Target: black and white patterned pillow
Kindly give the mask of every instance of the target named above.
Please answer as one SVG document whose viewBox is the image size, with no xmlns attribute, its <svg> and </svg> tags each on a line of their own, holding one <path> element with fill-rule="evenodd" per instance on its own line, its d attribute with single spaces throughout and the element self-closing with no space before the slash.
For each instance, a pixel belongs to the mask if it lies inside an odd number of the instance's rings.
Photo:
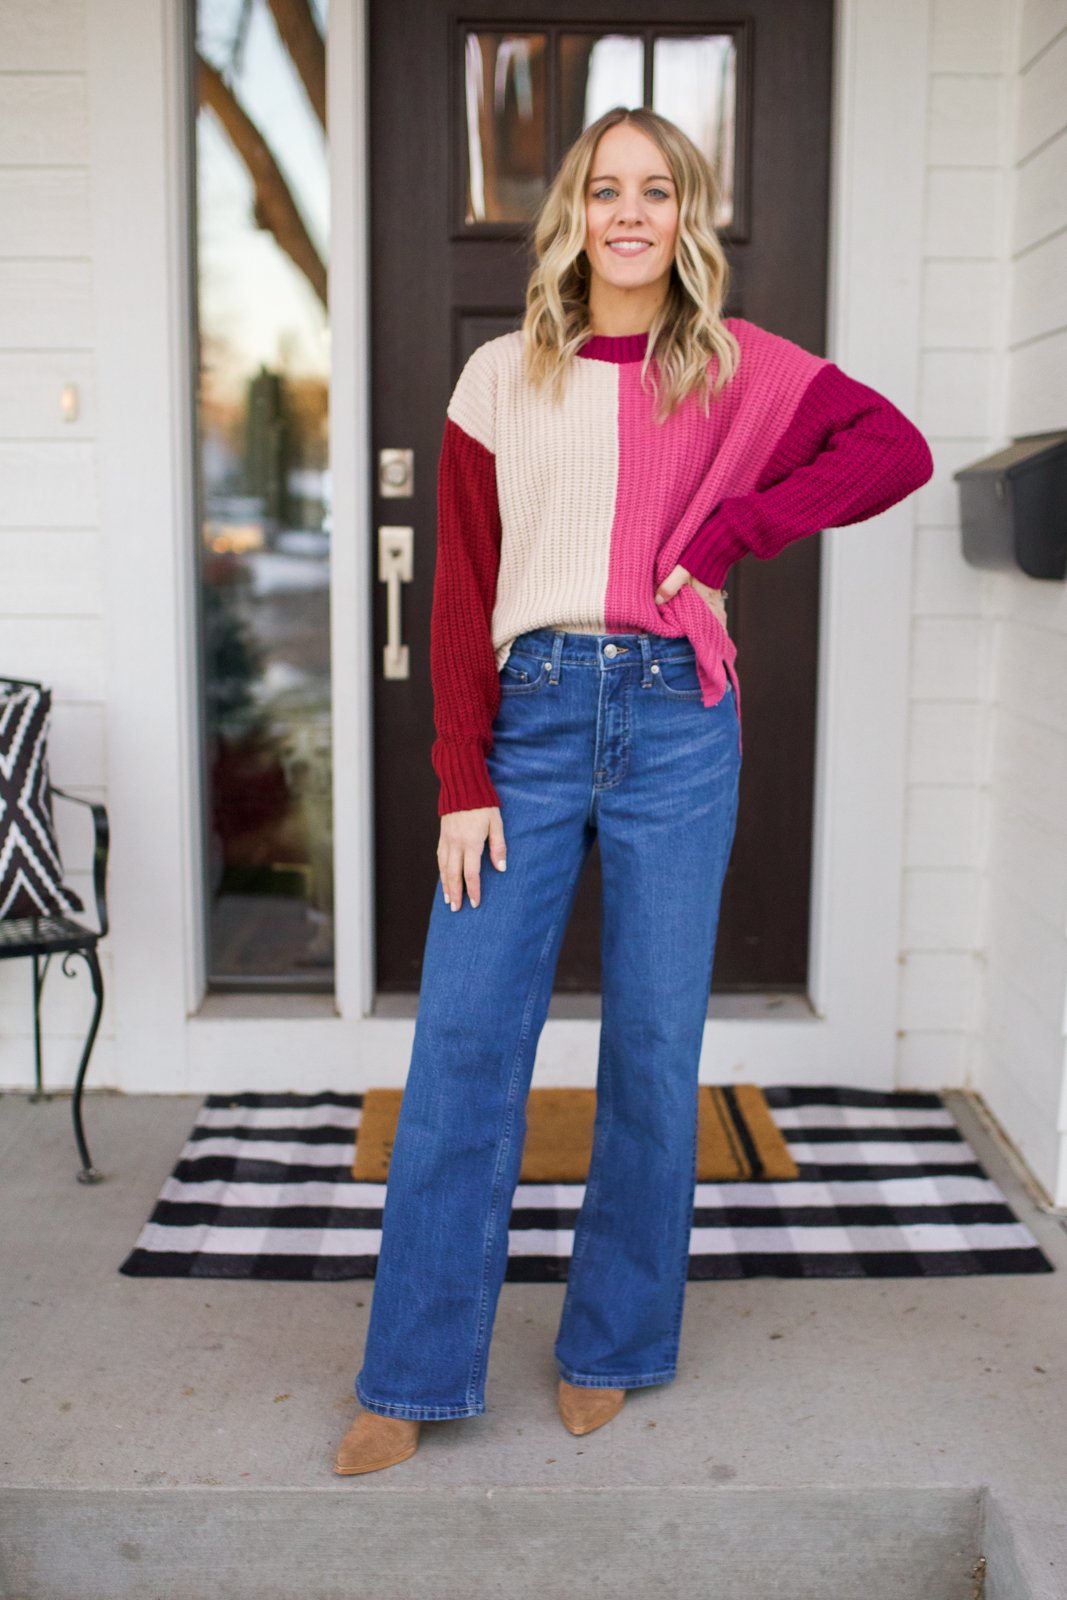
<svg viewBox="0 0 1067 1600">
<path fill-rule="evenodd" d="M 62 883 L 62 866 L 54 828 L 47 751 L 51 701 L 50 690 L 25 685 L 15 686 L 0 682 L 0 920 L 76 913 L 85 909 L 81 899 Z"/>
</svg>

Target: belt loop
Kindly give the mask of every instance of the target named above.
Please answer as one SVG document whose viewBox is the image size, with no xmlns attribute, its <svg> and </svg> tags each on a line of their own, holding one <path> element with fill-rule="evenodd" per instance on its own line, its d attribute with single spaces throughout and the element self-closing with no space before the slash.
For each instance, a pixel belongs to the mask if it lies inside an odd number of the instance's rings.
<svg viewBox="0 0 1067 1600">
<path fill-rule="evenodd" d="M 641 631 L 638 636 L 641 644 L 642 662 L 642 687 L 650 687 L 652 683 L 650 665 L 652 658 L 652 648 L 650 636 L 647 632 Z"/>
<path fill-rule="evenodd" d="M 550 683 L 558 685 L 560 677 L 560 663 L 565 637 L 565 632 L 557 630 L 553 641 L 551 656 Z"/>
</svg>

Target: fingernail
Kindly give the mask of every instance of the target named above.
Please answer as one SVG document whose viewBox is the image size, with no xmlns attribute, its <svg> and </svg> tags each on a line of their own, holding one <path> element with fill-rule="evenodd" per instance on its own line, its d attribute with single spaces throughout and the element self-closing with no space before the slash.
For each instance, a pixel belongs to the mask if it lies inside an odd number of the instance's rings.
<svg viewBox="0 0 1067 1600">
<path fill-rule="evenodd" d="M 497 864 L 498 870 L 501 871 L 506 871 L 506 859 L 501 859 Z"/>
</svg>

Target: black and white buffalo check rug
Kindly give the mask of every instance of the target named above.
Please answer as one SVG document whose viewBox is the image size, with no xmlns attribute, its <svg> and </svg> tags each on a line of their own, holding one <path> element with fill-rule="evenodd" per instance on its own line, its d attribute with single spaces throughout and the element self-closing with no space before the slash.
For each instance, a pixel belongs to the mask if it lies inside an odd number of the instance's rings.
<svg viewBox="0 0 1067 1600">
<path fill-rule="evenodd" d="M 1054 1266 L 982 1167 L 939 1094 L 925 1091 L 891 1092 L 825 1087 L 773 1086 L 763 1092 L 800 1172 L 790 1181 L 697 1183 L 690 1249 L 689 1279 L 792 1278 L 896 1278 L 1047 1272 Z M 353 1180 L 351 1165 L 360 1120 L 362 1094 L 247 1093 L 208 1096 L 152 1213 L 119 1271 L 127 1275 L 262 1280 L 335 1281 L 375 1276 L 385 1183 Z M 584 1183 L 519 1183 L 510 1219 L 507 1281 L 565 1280 Z"/>
</svg>

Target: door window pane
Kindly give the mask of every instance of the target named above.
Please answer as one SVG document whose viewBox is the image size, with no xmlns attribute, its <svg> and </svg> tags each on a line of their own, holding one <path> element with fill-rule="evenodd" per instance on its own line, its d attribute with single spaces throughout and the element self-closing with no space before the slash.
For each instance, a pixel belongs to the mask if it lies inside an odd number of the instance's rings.
<svg viewBox="0 0 1067 1600">
<path fill-rule="evenodd" d="M 547 37 L 543 34 L 508 34 L 471 30 L 466 34 L 464 58 L 464 100 L 466 111 L 467 177 L 466 222 L 524 221 L 533 213 L 546 185 L 547 154 L 544 67 Z"/>
<path fill-rule="evenodd" d="M 736 95 L 736 44 L 732 34 L 694 37 L 658 37 L 653 46 L 653 108 L 676 123 L 693 141 L 707 158 L 718 179 L 719 205 L 714 221 L 717 229 L 730 225 L 734 215 Z"/>
<path fill-rule="evenodd" d="M 307 7 L 271 7 L 266 0 L 195 0 L 199 104 L 196 115 L 196 313 L 199 341 L 198 422 L 200 619 L 208 978 L 210 988 L 331 988 L 333 949 L 329 591 L 330 510 L 328 400 L 330 357 L 326 285 L 330 216 L 324 98 L 327 0 L 311 0 Z"/>
<path fill-rule="evenodd" d="M 616 34 L 565 33 L 560 36 L 560 70 L 561 122 L 564 148 L 568 147 L 580 133 L 606 111 L 620 104 L 632 108 L 642 106 L 644 89 L 644 44 L 641 37 Z"/>
</svg>

